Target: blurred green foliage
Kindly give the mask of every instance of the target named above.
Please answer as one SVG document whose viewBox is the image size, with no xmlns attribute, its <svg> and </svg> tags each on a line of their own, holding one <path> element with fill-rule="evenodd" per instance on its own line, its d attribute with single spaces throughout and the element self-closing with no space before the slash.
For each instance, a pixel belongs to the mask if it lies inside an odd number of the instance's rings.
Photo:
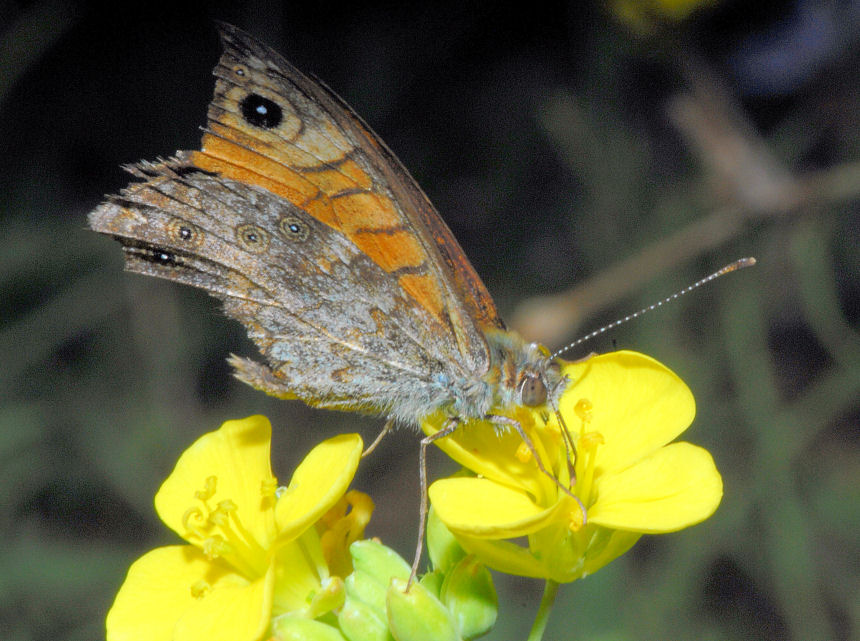
<svg viewBox="0 0 860 641">
<path fill-rule="evenodd" d="M 279 49 L 300 68 L 321 76 L 363 115 L 404 161 L 448 221 L 507 316 L 524 328 L 537 317 L 521 301 L 568 290 L 557 307 L 566 335 L 537 336 L 556 346 L 685 286 L 736 257 L 755 255 L 758 267 L 734 274 L 588 344 L 586 350 L 635 349 L 656 357 L 680 374 L 696 395 L 700 415 L 685 438 L 711 449 L 725 478 L 726 498 L 714 518 L 679 534 L 645 538 L 628 554 L 597 574 L 562 589 L 546 639 L 847 639 L 860 635 L 860 461 L 858 451 L 860 412 L 860 215 L 858 32 L 855 2 L 709 3 L 684 21 L 661 24 L 659 13 L 635 33 L 599 2 L 518 7 L 366 4 L 337 13 L 312 3 L 209 3 L 205 12 L 177 3 L 112 4 L 57 2 L 7 5 L 0 10 L 0 204 L 3 250 L 0 256 L 0 490 L 1 494 L 0 627 L 9 641 L 101 638 L 106 611 L 130 562 L 149 548 L 176 540 L 156 520 L 151 498 L 184 447 L 225 420 L 259 412 L 271 417 L 282 477 L 323 435 L 357 429 L 370 439 L 380 422 L 270 399 L 231 380 L 224 358 L 231 352 L 254 355 L 242 329 L 221 316 L 214 301 L 197 291 L 122 273 L 120 247 L 85 230 L 87 211 L 128 182 L 118 165 L 196 147 L 219 53 L 212 17 L 237 23 Z M 361 470 L 355 485 L 373 495 L 378 507 L 368 532 L 408 555 L 417 523 L 417 438 L 402 432 L 389 438 Z M 543 586 L 528 580 L 496 576 L 501 608 L 493 640 L 525 637 Z M 433 475 L 451 472 L 450 463 L 435 457 Z"/>
</svg>

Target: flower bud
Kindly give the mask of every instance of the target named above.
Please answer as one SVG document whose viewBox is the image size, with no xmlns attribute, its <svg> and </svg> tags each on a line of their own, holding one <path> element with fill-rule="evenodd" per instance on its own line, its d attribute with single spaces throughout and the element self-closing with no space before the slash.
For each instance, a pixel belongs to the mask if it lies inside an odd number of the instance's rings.
<svg viewBox="0 0 860 641">
<path fill-rule="evenodd" d="M 356 598 L 348 597 L 345 604 L 338 614 L 338 622 L 343 633 L 350 641 L 391 641 L 384 609 L 381 614 L 378 609 Z"/>
<path fill-rule="evenodd" d="M 353 559 L 353 565 L 356 573 L 363 573 L 368 575 L 387 588 L 391 577 L 407 579 L 411 570 L 406 562 L 394 551 L 380 543 L 372 540 L 360 540 L 350 545 L 350 552 Z"/>
<path fill-rule="evenodd" d="M 387 608 L 389 623 L 392 635 L 399 641 L 461 641 L 455 622 L 447 609 L 429 590 L 419 583 L 413 583 L 406 593 L 407 580 L 403 579 L 393 578 L 387 593 Z"/>
<path fill-rule="evenodd" d="M 460 561 L 446 577 L 441 592 L 441 599 L 455 620 L 461 636 L 467 639 L 479 636 L 490 630 L 495 623 L 498 611 L 498 599 L 489 571 L 472 556 L 468 556 Z"/>
<path fill-rule="evenodd" d="M 338 616 L 338 621 L 345 635 L 352 641 L 385 641 L 390 640 L 386 608 L 386 593 L 392 577 L 408 578 L 410 569 L 403 559 L 393 551 L 380 543 L 370 540 L 362 540 L 351 544 L 350 549 L 354 571 L 345 580 L 346 601 Z"/>
<path fill-rule="evenodd" d="M 445 526 L 436 514 L 435 510 L 431 507 L 428 518 L 427 527 L 427 541 L 428 553 L 434 569 L 446 574 L 464 557 L 466 553 L 449 530 Z"/>
<path fill-rule="evenodd" d="M 345 637 L 336 628 L 316 620 L 294 615 L 285 615 L 275 618 L 272 622 L 272 638 L 278 641 L 346 641 Z"/>
</svg>

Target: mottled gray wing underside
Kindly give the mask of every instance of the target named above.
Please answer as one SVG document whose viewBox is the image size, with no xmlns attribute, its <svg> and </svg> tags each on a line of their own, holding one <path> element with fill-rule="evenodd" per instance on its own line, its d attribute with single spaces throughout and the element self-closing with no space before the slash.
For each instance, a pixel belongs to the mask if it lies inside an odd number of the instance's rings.
<svg viewBox="0 0 860 641">
<path fill-rule="evenodd" d="M 124 245 L 127 269 L 203 288 L 224 302 L 225 313 L 243 323 L 272 370 L 243 359 L 234 359 L 240 378 L 270 393 L 285 397 L 297 397 L 313 405 L 387 413 L 404 413 L 404 403 L 424 408 L 438 402 L 440 374 L 448 381 L 465 373 L 450 370 L 457 363 L 432 355 L 434 321 L 403 294 L 394 278 L 371 261 L 346 237 L 285 200 L 261 188 L 238 183 L 196 169 L 181 157 L 164 163 L 141 163 L 130 170 L 145 181 L 133 184 L 94 210 L 88 219 L 93 229 L 113 236 Z"/>
</svg>

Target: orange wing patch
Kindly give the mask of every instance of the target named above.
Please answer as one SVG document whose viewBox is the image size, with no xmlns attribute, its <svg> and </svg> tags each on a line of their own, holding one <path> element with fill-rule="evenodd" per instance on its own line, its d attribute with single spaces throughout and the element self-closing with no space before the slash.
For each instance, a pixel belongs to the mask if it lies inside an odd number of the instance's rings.
<svg viewBox="0 0 860 641">
<path fill-rule="evenodd" d="M 331 113 L 325 111 L 300 90 L 271 84 L 281 79 L 270 77 L 265 64 L 252 57 L 238 59 L 226 52 L 216 70 L 217 79 L 214 99 L 210 106 L 207 131 L 202 139 L 202 151 L 192 153 L 192 162 L 198 167 L 244 183 L 259 186 L 297 205 L 321 222 L 343 233 L 367 256 L 386 272 L 395 276 L 401 288 L 421 306 L 447 325 L 443 291 L 429 268 L 432 261 L 405 212 L 399 209 L 383 180 L 377 183 L 360 150 Z M 254 122 L 257 112 L 247 110 L 249 97 L 258 100 L 253 106 L 263 108 L 260 122 Z"/>
<path fill-rule="evenodd" d="M 441 320 L 443 320 L 444 305 L 441 293 L 435 280 L 428 274 L 405 274 L 398 277 L 398 282 L 402 288 L 406 291 L 425 309 Z"/>
</svg>

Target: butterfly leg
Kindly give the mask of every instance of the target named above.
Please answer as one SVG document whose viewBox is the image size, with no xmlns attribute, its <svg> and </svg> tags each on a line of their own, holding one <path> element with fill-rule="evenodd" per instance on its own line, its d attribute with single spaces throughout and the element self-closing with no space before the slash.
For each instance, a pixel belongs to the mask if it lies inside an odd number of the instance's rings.
<svg viewBox="0 0 860 641">
<path fill-rule="evenodd" d="M 515 429 L 529 450 L 537 465 L 541 473 L 551 479 L 558 488 L 577 502 L 581 510 L 583 518 L 583 524 L 587 523 L 587 517 L 586 510 L 580 499 L 567 487 L 561 484 L 557 477 L 546 468 L 538 455 L 533 443 L 530 438 L 525 432 L 521 424 L 516 420 L 506 416 L 496 415 L 489 415 L 485 418 L 492 423 L 502 426 Z"/>
<path fill-rule="evenodd" d="M 427 436 L 420 441 L 419 472 L 420 490 L 421 496 L 420 500 L 419 529 L 415 555 L 406 589 L 408 591 L 416 577 L 419 563 L 423 550 L 423 546 L 429 507 L 427 476 L 426 453 L 427 447 L 436 441 L 452 434 L 460 426 L 460 418 L 453 417 L 448 419 L 444 425 L 439 431 Z"/>
<path fill-rule="evenodd" d="M 371 454 L 381 442 L 384 437 L 393 429 L 395 423 L 393 419 L 389 419 L 385 424 L 382 430 L 372 443 L 363 451 L 361 457 L 364 458 Z"/>
</svg>

